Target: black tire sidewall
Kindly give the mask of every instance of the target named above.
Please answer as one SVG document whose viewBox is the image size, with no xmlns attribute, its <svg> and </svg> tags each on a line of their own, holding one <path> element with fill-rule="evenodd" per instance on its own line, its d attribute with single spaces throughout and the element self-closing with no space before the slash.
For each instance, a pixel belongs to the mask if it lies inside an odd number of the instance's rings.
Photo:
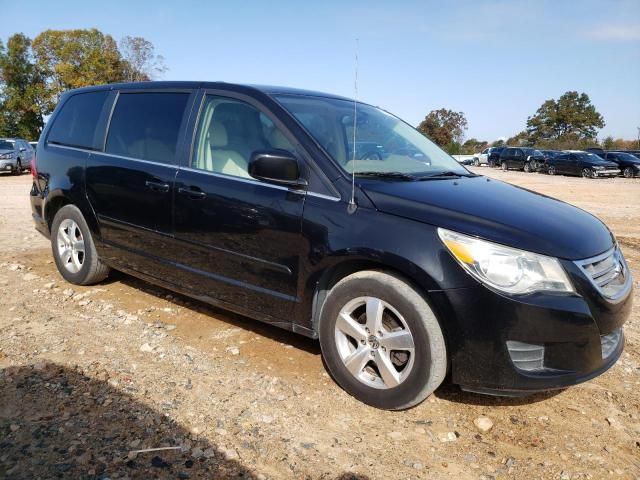
<svg viewBox="0 0 640 480">
<path fill-rule="evenodd" d="M 324 359 L 328 369 L 338 384 L 357 399 L 374 407 L 385 409 L 400 409 L 411 405 L 413 399 L 422 396 L 430 375 L 431 357 L 429 335 L 417 309 L 413 302 L 391 285 L 386 285 L 377 278 L 362 278 L 355 282 L 340 283 L 332 290 L 323 307 L 319 330 L 320 342 Z M 346 368 L 341 359 L 335 343 L 335 324 L 341 309 L 352 298 L 374 296 L 387 302 L 402 314 L 413 336 L 415 347 L 413 368 L 408 378 L 395 388 L 382 390 L 367 386 L 354 377 Z"/>
<path fill-rule="evenodd" d="M 72 205 L 68 205 L 61 208 L 56 214 L 52 223 L 51 232 L 51 242 L 53 258 L 60 273 L 64 279 L 71 283 L 79 285 L 84 284 L 90 273 L 91 266 L 93 263 L 95 252 L 93 241 L 87 224 L 82 214 L 78 208 Z M 82 267 L 78 272 L 74 273 L 68 271 L 62 263 L 57 250 L 57 239 L 58 229 L 63 220 L 70 219 L 76 223 L 81 231 L 85 244 L 85 256 Z"/>
</svg>

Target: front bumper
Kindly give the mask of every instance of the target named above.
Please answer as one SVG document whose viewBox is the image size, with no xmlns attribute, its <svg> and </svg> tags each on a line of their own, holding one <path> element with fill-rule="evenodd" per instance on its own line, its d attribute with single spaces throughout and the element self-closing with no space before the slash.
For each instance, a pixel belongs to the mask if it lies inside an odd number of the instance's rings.
<svg viewBox="0 0 640 480">
<path fill-rule="evenodd" d="M 618 169 L 609 169 L 605 170 L 594 170 L 594 175 L 598 177 L 603 177 L 608 176 L 610 177 L 617 176 L 622 172 Z"/>
<path fill-rule="evenodd" d="M 442 323 L 450 344 L 452 382 L 467 390 L 476 392 L 511 396 L 567 387 L 596 377 L 614 365 L 624 349 L 623 324 L 630 313 L 632 304 L 632 292 L 630 287 L 621 298 L 612 303 L 601 296 L 573 262 L 567 262 L 565 266 L 576 287 L 577 295 L 552 295 L 539 293 L 517 297 L 504 295 L 481 285 L 475 287 L 446 290 L 433 295 L 440 318 L 450 319 Z"/>
</svg>

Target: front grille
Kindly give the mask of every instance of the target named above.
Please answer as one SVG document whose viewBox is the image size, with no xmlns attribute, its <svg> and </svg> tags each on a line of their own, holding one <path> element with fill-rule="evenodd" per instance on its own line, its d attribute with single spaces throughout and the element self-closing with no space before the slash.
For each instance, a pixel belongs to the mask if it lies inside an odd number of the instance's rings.
<svg viewBox="0 0 640 480">
<path fill-rule="evenodd" d="M 507 347 L 510 357 L 516 368 L 529 372 L 533 371 L 542 370 L 544 367 L 544 345 L 532 344 L 516 341 L 506 341 Z"/>
<path fill-rule="evenodd" d="M 631 274 L 626 264 L 623 256 L 621 252 L 617 247 L 603 254 L 589 259 L 578 261 L 576 263 L 582 270 L 597 290 L 606 298 L 613 301 L 618 300 L 625 296 L 631 285 Z"/>
<path fill-rule="evenodd" d="M 622 329 L 620 328 L 606 335 L 602 335 L 601 337 L 602 359 L 604 360 L 611 356 L 616 349 L 621 340 L 623 336 Z"/>
</svg>

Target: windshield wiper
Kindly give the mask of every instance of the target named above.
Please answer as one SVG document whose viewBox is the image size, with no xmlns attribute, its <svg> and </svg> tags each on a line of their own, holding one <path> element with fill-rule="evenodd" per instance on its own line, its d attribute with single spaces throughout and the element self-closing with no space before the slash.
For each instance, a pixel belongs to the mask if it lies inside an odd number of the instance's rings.
<svg viewBox="0 0 640 480">
<path fill-rule="evenodd" d="M 387 172 L 373 171 L 365 171 L 363 172 L 356 172 L 355 175 L 358 176 L 366 176 L 384 178 L 390 178 L 402 180 L 416 180 L 416 177 L 412 175 L 400 172 L 391 171 Z"/>
<path fill-rule="evenodd" d="M 477 176 L 474 174 L 457 172 L 453 171 L 443 171 L 427 175 L 418 177 L 415 179 L 422 181 L 422 180 L 439 179 L 455 178 L 466 177 L 470 177 Z"/>
</svg>

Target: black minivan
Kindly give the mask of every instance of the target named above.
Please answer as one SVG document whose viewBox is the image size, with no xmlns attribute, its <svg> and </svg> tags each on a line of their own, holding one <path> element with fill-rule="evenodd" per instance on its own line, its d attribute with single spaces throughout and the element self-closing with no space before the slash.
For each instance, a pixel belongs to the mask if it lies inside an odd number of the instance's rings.
<svg viewBox="0 0 640 480">
<path fill-rule="evenodd" d="M 102 281 L 113 268 L 192 297 L 319 340 L 327 368 L 339 385 L 361 401 L 385 409 L 403 409 L 421 402 L 447 377 L 466 390 L 507 396 L 564 387 L 593 378 L 614 365 L 625 344 L 622 326 L 631 309 L 632 277 L 614 236 L 599 219 L 566 203 L 469 172 L 415 129 L 382 109 L 332 95 L 286 88 L 188 82 L 149 82 L 100 86 L 66 92 L 40 138 L 30 199 L 37 229 L 51 239 L 53 257 L 62 276 L 71 283 L 86 285 Z M 374 142 L 385 155 L 357 158 L 360 142 Z M 485 208 L 491 199 L 500 199 L 500 209 Z"/>
</svg>

